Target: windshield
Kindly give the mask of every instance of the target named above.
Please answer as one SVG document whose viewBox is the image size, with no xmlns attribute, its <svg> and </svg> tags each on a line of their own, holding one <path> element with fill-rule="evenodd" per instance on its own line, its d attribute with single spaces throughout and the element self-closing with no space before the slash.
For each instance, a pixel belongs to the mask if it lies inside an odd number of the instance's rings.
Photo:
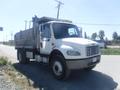
<svg viewBox="0 0 120 90">
<path fill-rule="evenodd" d="M 66 38 L 75 37 L 80 37 L 80 33 L 77 27 L 77 26 L 71 24 L 59 23 L 54 23 L 53 25 L 53 29 L 54 35 L 56 39 Z"/>
</svg>

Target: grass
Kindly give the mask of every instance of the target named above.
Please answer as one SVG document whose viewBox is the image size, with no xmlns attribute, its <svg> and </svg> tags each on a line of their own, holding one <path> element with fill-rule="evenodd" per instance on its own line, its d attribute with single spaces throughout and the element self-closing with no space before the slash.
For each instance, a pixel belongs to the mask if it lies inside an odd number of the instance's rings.
<svg viewBox="0 0 120 90">
<path fill-rule="evenodd" d="M 0 57 L 0 65 L 7 65 L 8 61 L 7 57 Z"/>
<path fill-rule="evenodd" d="M 109 48 L 105 49 L 101 49 L 102 56 L 103 55 L 120 55 L 120 48 Z"/>
</svg>

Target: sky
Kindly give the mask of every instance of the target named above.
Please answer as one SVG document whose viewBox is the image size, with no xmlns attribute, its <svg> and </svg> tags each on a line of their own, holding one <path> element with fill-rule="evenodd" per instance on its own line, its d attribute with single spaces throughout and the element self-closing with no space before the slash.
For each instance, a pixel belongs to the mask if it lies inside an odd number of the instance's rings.
<svg viewBox="0 0 120 90">
<path fill-rule="evenodd" d="M 62 5 L 60 10 L 60 14 L 59 18 L 63 19 L 67 19 L 73 21 L 73 23 L 79 25 L 77 26 L 82 27 L 83 33 L 86 32 L 88 36 L 91 36 L 92 33 L 97 32 L 98 34 L 99 30 L 103 30 L 105 31 L 105 35 L 108 39 L 112 39 L 112 33 L 116 31 L 120 36 L 120 0 L 59 0 L 65 4 L 63 5 Z M 0 27 L 2 27 L 5 29 L 2 31 L 0 31 L 0 41 L 4 41 L 12 39 L 15 33 L 25 29 L 25 20 L 30 21 L 34 15 L 37 15 L 39 17 L 45 16 L 52 17 L 56 18 L 57 14 L 57 2 L 54 0 L 0 0 Z M 27 26 L 28 27 L 29 27 L 28 23 Z"/>
</svg>

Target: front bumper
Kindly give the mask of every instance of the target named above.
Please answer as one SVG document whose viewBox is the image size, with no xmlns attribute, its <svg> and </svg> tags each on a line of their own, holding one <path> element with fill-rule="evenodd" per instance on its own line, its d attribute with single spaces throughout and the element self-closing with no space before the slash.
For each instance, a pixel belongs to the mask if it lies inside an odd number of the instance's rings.
<svg viewBox="0 0 120 90">
<path fill-rule="evenodd" d="M 70 69 L 81 69 L 89 67 L 95 65 L 100 62 L 100 60 L 101 56 L 99 54 L 98 56 L 90 57 L 91 58 L 78 59 L 68 59 L 70 60 L 66 59 L 67 68 L 68 67 Z"/>
</svg>

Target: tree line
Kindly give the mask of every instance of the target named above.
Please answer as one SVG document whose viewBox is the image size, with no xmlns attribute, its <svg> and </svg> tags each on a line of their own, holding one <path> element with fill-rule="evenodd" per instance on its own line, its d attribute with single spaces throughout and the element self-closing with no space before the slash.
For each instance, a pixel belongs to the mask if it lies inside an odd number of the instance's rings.
<svg viewBox="0 0 120 90">
<path fill-rule="evenodd" d="M 84 38 L 86 38 L 94 40 L 99 40 L 107 42 L 108 41 L 112 44 L 120 44 L 120 36 L 117 32 L 113 32 L 112 36 L 112 40 L 108 40 L 108 39 L 105 35 L 105 34 L 104 30 L 100 30 L 97 34 L 97 32 L 92 33 L 91 37 L 87 36 L 86 31 L 84 34 Z"/>
<path fill-rule="evenodd" d="M 98 34 L 96 32 L 92 33 L 91 37 L 87 36 L 86 31 L 84 34 L 84 38 L 92 39 L 93 40 L 97 40 L 95 39 L 99 38 L 99 40 L 104 41 L 105 34 L 104 30 L 100 30 Z"/>
</svg>

